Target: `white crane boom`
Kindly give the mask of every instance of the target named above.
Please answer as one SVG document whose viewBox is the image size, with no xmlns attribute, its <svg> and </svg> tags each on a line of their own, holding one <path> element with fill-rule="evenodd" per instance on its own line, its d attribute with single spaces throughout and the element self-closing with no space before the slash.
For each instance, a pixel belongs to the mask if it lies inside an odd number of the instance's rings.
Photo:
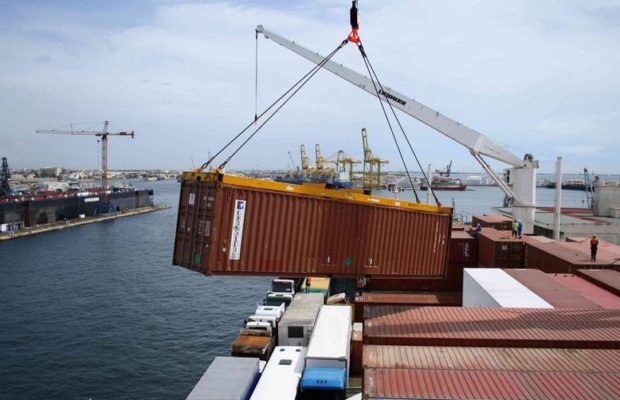
<svg viewBox="0 0 620 400">
<path fill-rule="evenodd" d="M 512 202 L 514 217 L 523 220 L 525 227 L 525 233 L 533 233 L 533 227 L 535 207 L 536 171 L 539 163 L 528 153 L 522 159 L 516 156 L 506 149 L 486 136 L 438 112 L 411 98 L 388 87 L 384 86 L 379 96 L 384 101 L 388 100 L 393 106 L 462 145 L 466 147 L 483 168 L 494 180 Z M 370 78 L 330 60 L 322 67 L 372 95 L 378 96 Z M 326 58 L 321 55 L 266 29 L 262 25 L 258 25 L 255 31 L 316 64 L 320 63 Z M 482 157 L 484 155 L 505 163 L 512 167 L 508 183 L 502 180 Z"/>
</svg>

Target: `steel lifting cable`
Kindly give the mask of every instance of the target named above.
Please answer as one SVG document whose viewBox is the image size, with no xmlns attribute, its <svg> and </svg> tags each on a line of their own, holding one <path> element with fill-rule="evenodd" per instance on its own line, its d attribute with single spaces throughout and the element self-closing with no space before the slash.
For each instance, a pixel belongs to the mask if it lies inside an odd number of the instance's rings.
<svg viewBox="0 0 620 400">
<path fill-rule="evenodd" d="M 233 143 L 251 127 L 257 120 L 261 118 L 266 114 L 277 104 L 300 84 L 302 81 L 322 67 L 323 63 L 316 65 L 302 77 L 294 84 L 259 115 L 236 135 L 214 155 L 207 160 L 200 168 L 202 170 L 206 169 L 213 161 L 215 159 Z M 329 60 L 338 51 L 344 46 L 345 42 L 344 42 L 339 46 L 327 56 L 325 60 Z"/>
<path fill-rule="evenodd" d="M 431 183 L 423 169 L 416 153 L 390 101 L 373 67 L 369 60 L 360 40 L 358 47 L 366 65 L 371 80 L 374 87 L 375 83 L 375 78 L 381 92 L 377 91 L 377 87 L 375 85 L 375 90 L 381 103 L 381 94 L 382 94 L 390 108 L 395 119 L 411 151 L 422 174 L 428 185 L 427 190 L 430 190 L 437 205 L 441 205 L 441 203 L 434 192 L 431 188 Z M 418 197 L 414 188 L 414 193 L 416 193 L 416 201 Z M 394 135 L 393 130 L 391 135 Z M 407 173 L 409 175 L 408 170 Z"/>
<path fill-rule="evenodd" d="M 391 123 L 382 101 L 381 100 L 381 95 L 371 72 L 367 59 L 364 55 L 363 50 L 359 50 L 362 52 L 362 57 L 364 61 L 365 65 L 374 88 L 382 110 L 385 117 L 392 136 L 402 162 L 410 184 L 412 188 L 416 202 L 420 202 L 417 192 L 415 189 L 410 173 L 407 166 L 399 144 L 395 134 Z M 361 48 L 361 43 L 358 43 L 358 48 Z"/>
<path fill-rule="evenodd" d="M 258 32 L 256 29 L 255 34 L 255 40 L 256 38 L 255 47 L 255 100 L 255 124 L 258 119 L 258 115 L 257 111 L 258 107 Z"/>
<path fill-rule="evenodd" d="M 296 86 L 298 86 L 283 103 L 279 105 L 267 119 L 259 125 L 257 129 L 240 144 L 237 148 L 219 167 L 219 169 L 223 169 L 228 162 L 258 133 L 267 122 L 272 118 L 300 91 L 321 68 L 341 49 L 348 43 L 348 40 L 343 40 L 339 46 L 334 50 L 318 64 L 307 74 L 275 102 L 268 108 L 270 109 L 277 103 Z M 263 116 L 267 110 L 259 116 L 259 118 Z"/>
</svg>

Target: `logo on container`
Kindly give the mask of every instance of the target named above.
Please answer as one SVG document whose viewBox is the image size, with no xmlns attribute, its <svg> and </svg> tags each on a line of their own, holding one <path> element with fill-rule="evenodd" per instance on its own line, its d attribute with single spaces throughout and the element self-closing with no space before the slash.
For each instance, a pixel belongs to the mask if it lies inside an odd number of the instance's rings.
<svg viewBox="0 0 620 400">
<path fill-rule="evenodd" d="M 236 200 L 234 210 L 233 217 L 233 221 L 231 235 L 230 247 L 229 260 L 238 260 L 240 259 L 243 234 L 243 229 L 246 205 L 246 200 Z"/>
</svg>

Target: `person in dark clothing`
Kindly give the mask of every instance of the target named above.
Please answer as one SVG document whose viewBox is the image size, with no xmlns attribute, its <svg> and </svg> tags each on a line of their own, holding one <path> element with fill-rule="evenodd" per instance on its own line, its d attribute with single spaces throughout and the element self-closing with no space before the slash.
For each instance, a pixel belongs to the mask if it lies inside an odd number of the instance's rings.
<svg viewBox="0 0 620 400">
<path fill-rule="evenodd" d="M 596 259 L 597 251 L 599 242 L 596 236 L 597 235 L 593 235 L 591 241 L 590 239 L 591 253 L 591 261 L 594 261 L 595 263 Z"/>
<path fill-rule="evenodd" d="M 522 238 L 523 226 L 524 228 L 522 221 L 520 220 L 518 220 L 518 228 L 517 226 L 518 239 L 520 239 Z"/>
</svg>

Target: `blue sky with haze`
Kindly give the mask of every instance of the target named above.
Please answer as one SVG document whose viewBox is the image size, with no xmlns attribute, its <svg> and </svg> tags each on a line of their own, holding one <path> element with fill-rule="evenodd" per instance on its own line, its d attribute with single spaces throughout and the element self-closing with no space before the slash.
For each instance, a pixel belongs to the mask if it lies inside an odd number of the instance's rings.
<svg viewBox="0 0 620 400">
<path fill-rule="evenodd" d="M 114 138 L 110 139 L 110 168 L 188 168 L 203 161 L 254 117 L 254 27 L 259 24 L 326 55 L 347 35 L 349 1 L 250 1 L 240 2 L 132 1 L 1 1 L 0 21 L 0 156 L 7 156 L 13 168 L 59 165 L 74 168 L 97 168 L 99 150 L 94 138 L 33 134 L 38 128 L 100 129 L 102 120 L 109 119 L 113 130 L 136 130 L 136 139 Z M 517 156 L 532 152 L 541 162 L 541 172 L 552 172 L 555 157 L 562 155 L 566 172 L 578 172 L 584 167 L 599 173 L 620 173 L 620 1 L 395 1 L 360 1 L 361 34 L 373 65 L 384 83 L 507 146 Z M 367 127 L 373 152 L 391 160 L 390 169 L 403 169 L 376 99 L 323 70 L 231 161 L 230 168 L 287 168 L 289 151 L 298 159 L 299 144 L 321 144 L 324 156 L 334 154 L 340 149 L 361 158 L 360 128 Z M 259 108 L 267 106 L 312 66 L 309 62 L 268 40 L 259 40 Z M 408 116 L 400 117 L 424 165 L 430 163 L 438 169 L 452 160 L 454 170 L 481 171 L 465 149 Z M 334 59 L 362 73 L 364 68 L 356 48 L 347 45 Z M 501 163 L 491 163 L 498 170 L 504 167 Z"/>
</svg>

